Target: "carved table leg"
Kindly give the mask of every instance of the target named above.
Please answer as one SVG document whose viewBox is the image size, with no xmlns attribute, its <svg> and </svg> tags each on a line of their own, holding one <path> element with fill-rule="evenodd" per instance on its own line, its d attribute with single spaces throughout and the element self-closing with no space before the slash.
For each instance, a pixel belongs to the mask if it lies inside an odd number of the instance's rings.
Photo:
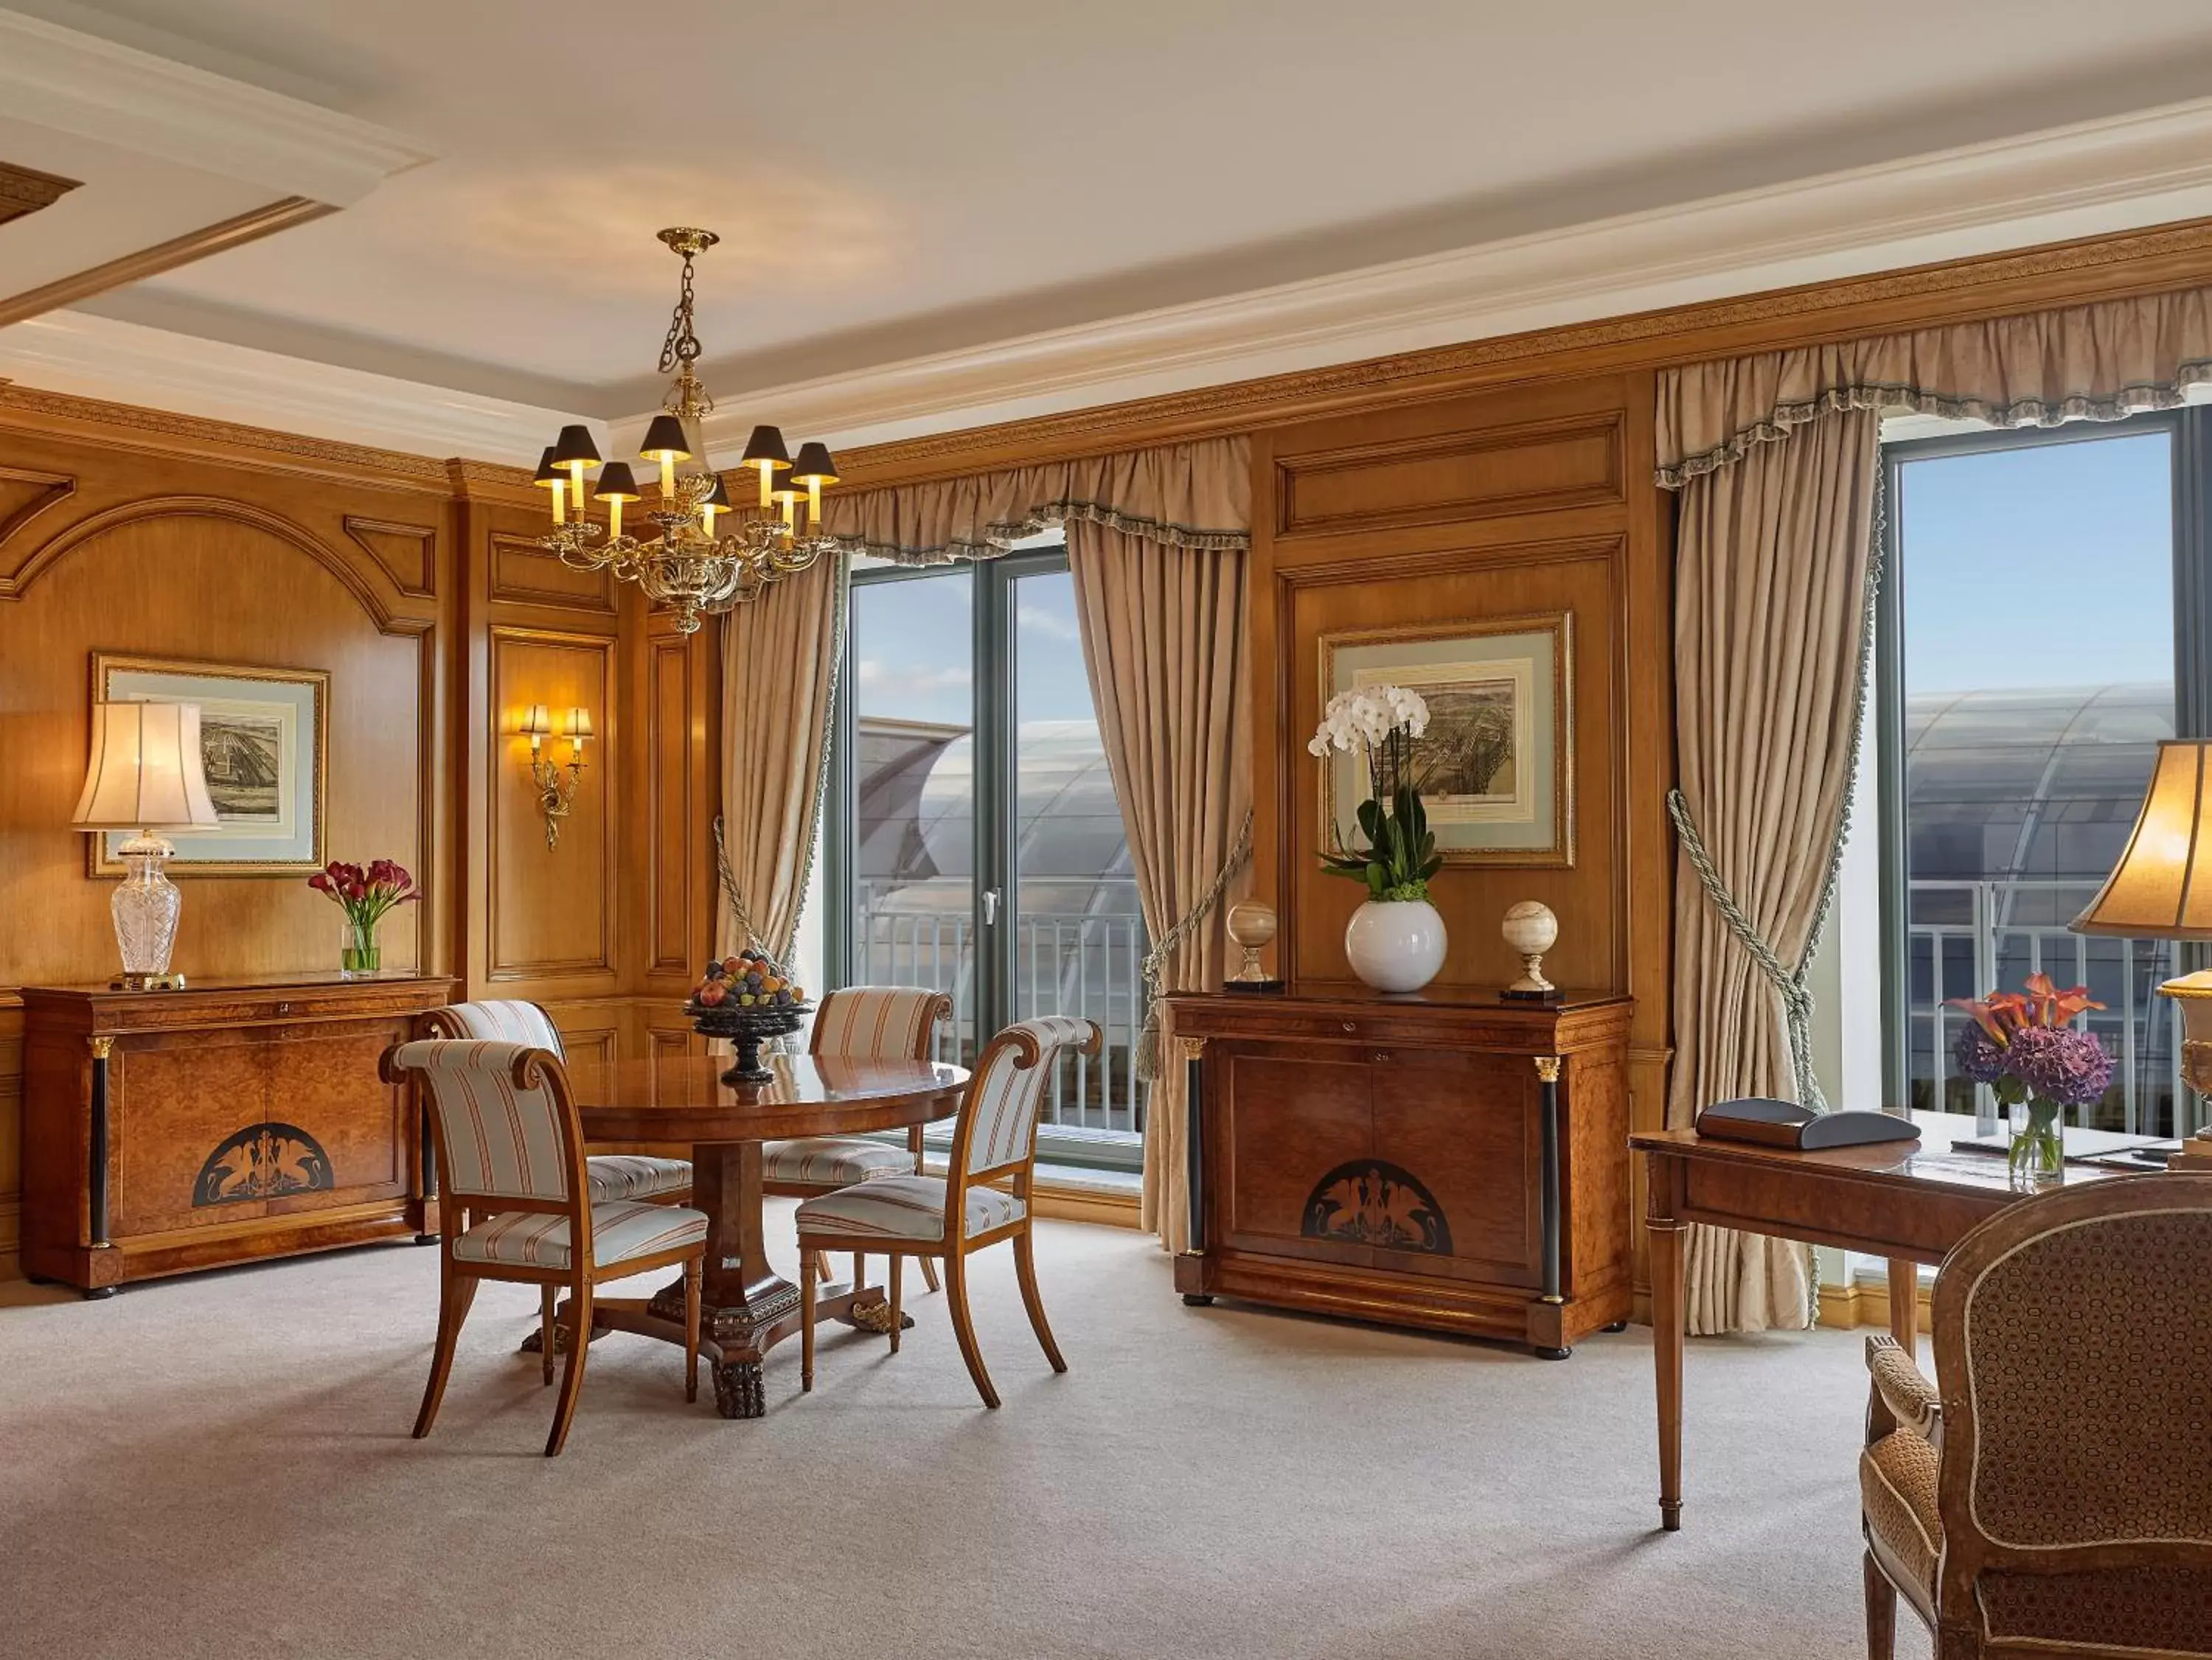
<svg viewBox="0 0 2212 1660">
<path fill-rule="evenodd" d="M 712 1371 L 718 1415 L 726 1420 L 757 1419 L 765 1415 L 765 1403 L 762 1366 L 758 1360 L 715 1363 Z"/>
<path fill-rule="evenodd" d="M 1650 1197 L 1648 1221 L 1653 1300 L 1654 1345 L 1662 1530 L 1679 1530 L 1682 1502 L 1680 1463 L 1683 1360 L 1685 1342 L 1684 1236 L 1687 1225 L 1675 1219 L 1675 1190 L 1680 1184 L 1680 1166 L 1655 1155 L 1649 1160 Z"/>
</svg>

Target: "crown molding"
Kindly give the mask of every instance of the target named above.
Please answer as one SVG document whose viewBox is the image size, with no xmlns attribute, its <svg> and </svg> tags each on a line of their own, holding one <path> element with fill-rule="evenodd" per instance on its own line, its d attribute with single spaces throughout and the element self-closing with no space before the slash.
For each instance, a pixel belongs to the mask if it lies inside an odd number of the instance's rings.
<svg viewBox="0 0 2212 1660">
<path fill-rule="evenodd" d="M 705 424 L 716 451 L 734 451 L 763 414 L 788 429 L 846 445 L 887 443 L 934 431 L 999 423 L 1480 340 L 2212 215 L 2212 99 L 1837 173 L 1349 272 L 815 379 L 721 393 L 723 408 Z M 614 422 L 618 434 L 642 427 L 643 414 Z"/>
<path fill-rule="evenodd" d="M 533 466 L 549 436 L 562 424 L 580 421 L 592 427 L 603 447 L 608 442 L 605 426 L 581 415 L 512 403 L 161 330 L 79 312 L 50 312 L 0 330 L 0 375 L 48 391 L 161 412 L 163 420 L 200 418 L 434 459 L 441 477 L 445 457 L 465 457 L 490 463 Z"/>
<path fill-rule="evenodd" d="M 36 288 L 0 299 L 0 329 L 31 318 L 337 211 L 327 204 L 294 196 L 65 276 Z"/>
<path fill-rule="evenodd" d="M 0 225 L 48 207 L 67 192 L 81 187 L 82 182 L 0 161 Z"/>
<path fill-rule="evenodd" d="M 384 129 L 297 99 L 8 9 L 0 9 L 0 109 L 14 118 L 267 187 L 273 196 L 295 196 L 340 208 L 357 201 L 388 176 L 432 159 L 422 148 Z"/>
</svg>

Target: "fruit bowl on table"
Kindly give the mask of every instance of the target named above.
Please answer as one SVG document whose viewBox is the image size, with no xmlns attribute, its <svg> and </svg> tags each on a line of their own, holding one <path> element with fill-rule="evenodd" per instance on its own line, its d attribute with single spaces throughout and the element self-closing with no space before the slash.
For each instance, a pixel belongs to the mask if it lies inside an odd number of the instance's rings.
<svg viewBox="0 0 2212 1660">
<path fill-rule="evenodd" d="M 701 1035 L 730 1040 L 736 1050 L 733 1066 L 721 1075 L 721 1081 L 732 1085 L 770 1081 L 776 1074 L 761 1062 L 759 1051 L 763 1041 L 799 1032 L 814 1010 L 803 989 L 791 983 L 769 959 L 748 954 L 712 964 L 685 1003 L 685 1014 Z"/>
</svg>

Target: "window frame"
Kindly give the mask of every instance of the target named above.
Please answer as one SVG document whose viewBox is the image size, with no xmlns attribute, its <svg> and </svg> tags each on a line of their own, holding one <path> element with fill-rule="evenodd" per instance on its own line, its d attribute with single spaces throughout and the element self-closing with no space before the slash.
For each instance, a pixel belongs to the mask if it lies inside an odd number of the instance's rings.
<svg viewBox="0 0 2212 1660">
<path fill-rule="evenodd" d="M 2170 441 L 2174 713 L 2177 738 L 2203 736 L 2212 726 L 2212 407 L 2189 405 L 2177 409 L 2139 413 L 2118 421 L 2074 421 L 2052 428 L 1993 429 L 1882 442 L 1879 480 L 1882 573 L 1876 597 L 1872 703 L 1869 724 L 1877 815 L 1882 1081 L 1887 1099 L 1900 1106 L 1911 1101 L 1909 1040 L 1910 1002 L 1904 657 L 1904 467 L 1923 460 L 2143 436 L 2152 430 L 2165 430 Z M 2177 946 L 2177 972 L 2203 966 L 2204 947 Z"/>
<path fill-rule="evenodd" d="M 978 560 L 925 566 L 879 565 L 854 570 L 849 559 L 841 564 L 848 664 L 856 627 L 854 591 L 887 584 L 933 579 L 963 570 L 973 579 L 971 741 L 974 746 L 974 869 L 971 874 L 970 937 L 982 943 L 975 952 L 975 1015 L 979 1048 L 1013 1018 L 1019 950 L 1018 842 L 1018 633 L 1014 585 L 1024 578 L 1069 572 L 1070 562 L 1065 542 Z M 851 984 L 854 948 L 852 897 L 857 710 L 849 673 L 841 673 L 837 680 L 823 827 L 825 983 L 834 987 Z M 1039 1124 L 1039 1153 L 1052 1162 L 1110 1171 L 1141 1169 L 1142 1136 Z M 995 920 L 986 922 L 987 894 L 997 892 Z"/>
</svg>

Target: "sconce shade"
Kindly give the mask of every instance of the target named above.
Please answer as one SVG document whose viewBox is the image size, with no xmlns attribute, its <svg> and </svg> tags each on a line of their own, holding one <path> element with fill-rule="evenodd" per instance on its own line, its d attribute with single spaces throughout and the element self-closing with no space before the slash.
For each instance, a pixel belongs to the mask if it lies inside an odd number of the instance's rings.
<svg viewBox="0 0 2212 1660">
<path fill-rule="evenodd" d="M 639 450 L 641 457 L 656 457 L 664 454 L 672 455 L 678 460 L 689 459 L 694 452 L 682 423 L 676 415 L 665 412 L 653 416 Z"/>
<path fill-rule="evenodd" d="M 562 427 L 553 449 L 552 459 L 557 465 L 568 466 L 574 463 L 597 464 L 601 458 L 587 427 L 579 423 Z"/>
<path fill-rule="evenodd" d="M 534 737 L 553 736 L 553 730 L 547 705 L 535 705 L 529 707 L 519 729 L 520 735 Z"/>
<path fill-rule="evenodd" d="M 594 736 L 590 711 L 578 706 L 568 710 L 567 718 L 568 735 L 572 740 L 581 741 Z"/>
<path fill-rule="evenodd" d="M 791 467 L 791 459 L 780 428 L 762 424 L 754 427 L 742 457 L 744 463 L 753 465 L 766 461 L 777 471 Z"/>
<path fill-rule="evenodd" d="M 201 741 L 201 710 L 195 705 L 129 701 L 94 705 L 90 757 L 85 785 L 72 817 L 73 825 L 82 831 L 214 829 L 220 822 L 206 786 Z"/>
<path fill-rule="evenodd" d="M 793 464 L 793 482 L 802 486 L 817 482 L 825 486 L 839 482 L 833 457 L 825 445 L 817 441 L 806 443 L 802 445 Z"/>
<path fill-rule="evenodd" d="M 2077 933 L 2185 940 L 2212 940 L 2212 742 L 2182 740 L 2160 742 L 2153 779 L 2126 849 L 2098 895 L 2069 926 Z"/>
<path fill-rule="evenodd" d="M 641 499 L 631 468 L 626 462 L 610 462 L 602 469 L 593 492 L 594 500 L 634 501 Z"/>
<path fill-rule="evenodd" d="M 549 445 L 543 452 L 540 463 L 533 477 L 533 482 L 540 487 L 550 488 L 557 483 L 565 483 L 565 479 L 556 465 L 554 447 Z"/>
</svg>

